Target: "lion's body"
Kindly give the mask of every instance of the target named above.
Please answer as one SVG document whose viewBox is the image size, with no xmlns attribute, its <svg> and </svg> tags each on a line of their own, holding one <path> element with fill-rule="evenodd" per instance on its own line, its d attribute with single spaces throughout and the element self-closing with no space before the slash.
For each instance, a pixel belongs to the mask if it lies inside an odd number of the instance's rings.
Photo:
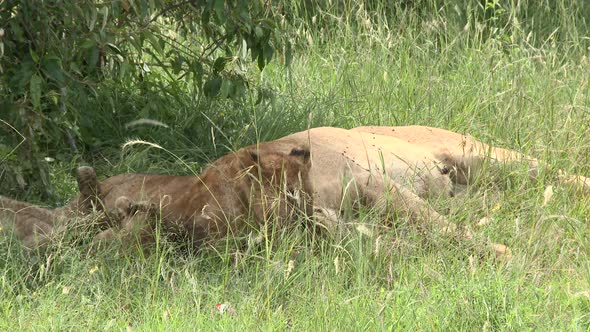
<svg viewBox="0 0 590 332">
<path fill-rule="evenodd" d="M 312 164 L 311 177 L 317 194 L 318 204 L 324 201 L 342 201 L 333 192 L 333 187 L 342 182 L 342 178 L 364 178 L 370 174 L 371 177 L 386 176 L 399 185 L 409 189 L 417 195 L 423 197 L 434 195 L 445 195 L 451 193 L 451 183 L 441 162 L 428 150 L 414 146 L 402 140 L 392 137 L 329 127 L 320 127 L 286 136 L 278 141 L 286 141 L 295 144 L 310 144 L 312 155 Z"/>
<path fill-rule="evenodd" d="M 0 227 L 10 229 L 16 237 L 22 241 L 25 247 L 30 248 L 35 248 L 46 245 L 58 231 L 65 229 L 68 225 L 69 221 L 87 214 L 91 211 L 89 193 L 94 191 L 96 187 L 96 175 L 92 168 L 81 168 L 82 171 L 78 174 L 78 182 L 81 193 L 66 206 L 54 209 L 46 208 L 30 203 L 11 199 L 0 195 Z M 94 183 L 94 189 L 90 187 Z"/>
<path fill-rule="evenodd" d="M 165 223 L 172 228 L 181 228 L 195 241 L 200 241 L 207 237 L 225 236 L 229 233 L 239 233 L 246 225 L 244 217 L 253 216 L 256 221 L 267 220 L 272 213 L 282 222 L 289 220 L 295 208 L 287 202 L 287 198 L 281 187 L 294 191 L 311 192 L 307 178 L 308 166 L 303 159 L 309 158 L 293 154 L 296 145 L 291 145 L 286 153 L 277 153 L 267 148 L 265 144 L 245 148 L 214 161 L 200 176 L 177 176 L 134 174 L 123 174 L 111 177 L 101 182 L 98 189 L 99 204 L 106 212 L 116 207 L 117 199 L 124 196 L 133 202 L 141 202 L 157 206 Z M 251 159 L 251 152 L 256 152 L 258 161 Z M 301 208 L 312 204 L 301 201 Z"/>
<path fill-rule="evenodd" d="M 490 146 L 468 136 L 442 129 L 420 126 L 390 127 L 368 126 L 348 130 L 336 128 L 316 128 L 286 136 L 277 141 L 277 148 L 286 142 L 293 144 L 309 144 L 312 156 L 310 176 L 314 192 L 313 199 L 318 211 L 326 211 L 337 214 L 348 200 L 361 201 L 385 211 L 395 210 L 415 221 L 425 222 L 444 232 L 454 232 L 455 226 L 431 208 L 424 198 L 429 196 L 452 195 L 454 184 L 468 184 L 476 175 L 487 176 L 481 172 L 490 168 L 481 167 L 484 163 L 501 164 L 517 162 L 527 164 L 531 178 L 537 177 L 539 168 L 548 166 L 529 156 L 510 150 Z M 576 175 L 568 175 L 561 171 L 558 179 L 588 192 L 590 188 L 590 179 Z M 503 252 L 506 248 L 500 245 L 493 245 L 497 252 Z M 461 235 L 465 238 L 473 237 L 468 230 Z"/>
<path fill-rule="evenodd" d="M 452 183 L 444 164 L 426 149 L 412 145 L 398 138 L 330 127 L 321 127 L 293 134 L 277 140 L 278 144 L 309 144 L 312 156 L 312 164 L 310 176 L 314 193 L 313 198 L 317 211 L 340 211 L 345 205 L 356 202 L 363 202 L 380 210 L 397 211 L 415 220 L 432 220 L 440 224 L 448 232 L 455 228 L 428 205 L 423 198 L 435 195 L 450 195 L 452 191 Z"/>
<path fill-rule="evenodd" d="M 53 210 L 43 208 L 33 204 L 14 200 L 0 196 L 0 227 L 4 229 L 11 229 L 15 236 L 20 239 L 26 247 L 32 248 L 47 243 L 52 233 L 54 224 L 58 218 L 62 215 Z"/>
</svg>

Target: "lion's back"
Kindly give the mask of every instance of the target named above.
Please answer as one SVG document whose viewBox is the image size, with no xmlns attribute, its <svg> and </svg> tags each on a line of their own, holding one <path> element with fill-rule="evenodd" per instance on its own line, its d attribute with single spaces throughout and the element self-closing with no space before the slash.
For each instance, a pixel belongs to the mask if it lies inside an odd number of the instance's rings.
<svg viewBox="0 0 590 332">
<path fill-rule="evenodd" d="M 134 201 L 149 201 L 158 202 L 162 197 L 167 195 L 176 198 L 182 196 L 190 190 L 191 186 L 197 178 L 193 176 L 177 176 L 165 175 L 145 174 L 128 173 L 117 175 L 106 179 L 100 183 L 100 191 L 103 204 L 108 207 L 114 207 L 116 199 L 122 196 L 125 196 Z"/>
</svg>

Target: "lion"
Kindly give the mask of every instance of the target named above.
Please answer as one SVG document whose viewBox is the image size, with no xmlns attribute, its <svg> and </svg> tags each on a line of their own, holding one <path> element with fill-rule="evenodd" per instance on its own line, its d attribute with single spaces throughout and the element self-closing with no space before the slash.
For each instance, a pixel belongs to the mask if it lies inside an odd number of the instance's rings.
<svg viewBox="0 0 590 332">
<path fill-rule="evenodd" d="M 0 228 L 5 229 L 10 228 L 16 237 L 20 239 L 25 247 L 32 249 L 47 244 L 53 232 L 54 219 L 58 218 L 58 214 L 51 210 L 47 209 L 25 202 L 21 202 L 0 196 Z"/>
<path fill-rule="evenodd" d="M 294 145 L 308 145 L 311 152 L 311 163 L 307 188 L 312 190 L 313 212 L 317 223 L 330 230 L 340 221 L 339 214 L 350 204 L 358 207 L 361 203 L 380 211 L 383 215 L 398 214 L 418 224 L 464 240 L 472 240 L 473 234 L 467 229 L 460 229 L 429 205 L 427 197 L 452 197 L 456 185 L 466 185 L 488 168 L 482 167 L 486 162 L 505 164 L 516 162 L 526 163 L 533 180 L 537 175 L 540 167 L 549 167 L 529 156 L 510 150 L 489 146 L 471 137 L 442 129 L 421 126 L 391 127 L 368 126 L 355 128 L 350 130 L 328 127 L 315 128 L 292 134 L 261 145 L 263 149 L 287 154 Z M 568 175 L 560 170 L 559 180 L 587 190 L 590 186 L 588 177 Z M 117 194 L 111 197 L 130 196 L 135 201 L 141 201 L 136 188 L 113 182 L 111 187 L 116 186 Z M 510 256 L 510 249 L 500 244 L 491 243 L 491 247 L 498 256 Z"/>
<path fill-rule="evenodd" d="M 483 165 L 488 162 L 499 164 L 524 163 L 528 165 L 531 178 L 536 179 L 540 168 L 550 168 L 536 159 L 518 152 L 487 145 L 471 137 L 442 129 L 420 126 L 386 127 L 366 126 L 348 130 L 330 127 L 315 128 L 292 134 L 274 141 L 276 151 L 283 151 L 293 144 L 308 144 L 311 152 L 312 166 L 310 171 L 316 215 L 327 214 L 326 220 L 334 222 L 345 204 L 362 202 L 386 214 L 394 212 L 422 225 L 426 225 L 445 234 L 451 234 L 462 239 L 472 239 L 473 235 L 468 229 L 458 230 L 456 226 L 429 205 L 426 198 L 434 196 L 452 197 L 455 185 L 467 185 L 477 176 L 487 169 Z M 590 192 L 590 178 L 578 175 L 570 175 L 558 169 L 558 180 Z M 491 243 L 492 248 L 499 256 L 510 255 L 509 249 L 503 245 Z"/>
<path fill-rule="evenodd" d="M 3 214 L 13 214 L 12 223 L 17 237 L 26 241 L 26 246 L 33 247 L 44 244 L 51 233 L 59 227 L 65 227 L 72 216 L 97 210 L 106 213 L 102 227 L 109 229 L 100 233 L 97 240 L 112 238 L 121 231 L 128 231 L 130 217 L 140 220 L 133 227 L 146 227 L 140 231 L 145 242 L 150 242 L 149 232 L 152 227 L 148 219 L 154 216 L 154 207 L 158 207 L 164 229 L 173 229 L 177 237 L 190 240 L 197 249 L 204 239 L 217 238 L 240 232 L 248 226 L 248 221 L 253 220 L 259 224 L 271 219 L 280 223 L 287 223 L 299 215 L 310 216 L 312 212 L 311 189 L 308 175 L 310 166 L 309 153 L 305 146 L 293 145 L 287 153 L 277 152 L 263 143 L 247 147 L 221 157 L 205 169 L 202 174 L 195 176 L 179 176 L 132 174 L 119 174 L 98 183 L 93 167 L 81 167 L 78 171 L 79 195 L 65 207 L 53 210 L 45 209 L 26 203 L 3 198 Z M 136 209 L 140 203 L 150 207 Z M 143 214 L 139 218 L 135 218 L 137 210 Z M 32 235 L 35 240 L 28 240 Z"/>
<path fill-rule="evenodd" d="M 316 223 L 330 230 L 340 221 L 339 214 L 349 205 L 356 207 L 363 204 L 380 211 L 384 216 L 395 214 L 405 217 L 417 224 L 463 240 L 471 240 L 475 236 L 467 229 L 460 229 L 428 204 L 427 197 L 452 197 L 456 184 L 467 184 L 486 167 L 480 167 L 487 161 L 499 163 L 524 162 L 530 166 L 530 174 L 534 179 L 540 167 L 548 167 L 535 159 L 517 152 L 489 146 L 470 137 L 441 129 L 420 126 L 398 127 L 373 127 L 357 127 L 350 130 L 328 127 L 314 128 L 289 135 L 279 139 L 261 144 L 262 150 L 286 153 L 295 145 L 308 145 L 311 152 L 311 165 L 308 176 L 307 191 L 312 190 L 313 212 Z M 133 202 L 143 201 L 132 175 L 122 175 L 121 180 L 110 181 L 109 186 L 98 191 L 113 198 L 105 204 L 112 207 L 115 197 L 128 196 Z M 567 183 L 575 184 L 587 189 L 590 185 L 589 179 L 579 176 L 570 176 L 561 171 L 560 179 Z M 500 244 L 491 243 L 491 247 L 498 256 L 509 256 L 511 251 L 507 247 Z M 158 176 L 142 177 L 143 184 L 151 190 L 160 190 L 157 185 L 150 182 Z M 170 204 L 169 211 L 178 209 Z M 111 194 L 110 190 L 115 190 L 116 194 Z M 135 184 L 129 187 L 127 182 Z M 172 190 L 165 193 L 172 194 Z"/>
<path fill-rule="evenodd" d="M 138 224 L 153 228 L 148 220 L 149 211 L 159 210 L 164 229 L 173 229 L 176 236 L 187 238 L 194 244 L 194 248 L 199 248 L 204 240 L 220 238 L 230 234 L 238 234 L 248 227 L 248 216 L 259 224 L 270 219 L 283 224 L 292 220 L 298 215 L 311 216 L 313 207 L 310 194 L 312 190 L 308 176 L 310 166 L 308 149 L 293 147 L 286 153 L 275 152 L 265 142 L 238 150 L 215 161 L 200 176 L 177 176 L 134 174 L 123 174 L 111 177 L 99 183 L 97 193 L 97 205 L 108 211 L 112 210 L 123 211 L 122 205 L 135 206 L 139 203 L 145 207 L 140 210 L 145 215 L 135 220 L 133 228 L 138 228 Z M 124 218 L 133 217 L 136 213 L 127 211 Z M 105 234 L 116 233 L 117 230 L 108 231 L 100 236 L 108 239 Z M 124 222 L 119 228 L 124 230 L 130 226 Z M 149 242 L 148 236 L 141 236 Z"/>
<path fill-rule="evenodd" d="M 14 200 L 6 197 L 0 196 L 0 227 L 11 229 L 14 235 L 21 240 L 24 246 L 29 249 L 33 249 L 45 246 L 50 241 L 53 236 L 65 227 L 68 221 L 84 216 L 92 212 L 91 203 L 96 199 L 97 181 L 96 174 L 93 168 L 89 167 L 80 167 L 77 171 L 77 180 L 80 193 L 77 197 L 64 207 L 52 209 L 42 207 L 31 203 Z"/>
</svg>

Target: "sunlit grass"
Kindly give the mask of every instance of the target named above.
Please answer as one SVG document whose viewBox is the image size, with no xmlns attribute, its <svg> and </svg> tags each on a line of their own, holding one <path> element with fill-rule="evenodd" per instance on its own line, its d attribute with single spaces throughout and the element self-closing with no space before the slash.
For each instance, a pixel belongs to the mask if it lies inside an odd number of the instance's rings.
<svg viewBox="0 0 590 332">
<path fill-rule="evenodd" d="M 335 234 L 315 238 L 301 228 L 258 243 L 251 239 L 232 240 L 193 256 L 181 255 L 167 244 L 147 255 L 120 256 L 117 245 L 100 252 L 90 252 L 88 240 L 72 240 L 42 253 L 27 253 L 9 236 L 0 239 L 0 330 L 62 330 L 66 329 L 149 330 L 361 330 L 587 330 L 590 325 L 590 253 L 589 232 L 590 198 L 565 187 L 555 185 L 553 197 L 544 205 L 544 195 L 551 174 L 531 183 L 525 169 L 502 169 L 493 179 L 485 178 L 453 199 L 430 202 L 453 221 L 471 227 L 481 242 L 463 243 L 424 234 L 402 220 L 392 228 L 382 228 L 378 215 L 366 210 Z M 512 20 L 493 32 L 472 19 L 468 25 L 465 11 L 460 18 L 450 7 L 425 19 L 408 13 L 388 22 L 368 15 L 355 6 L 349 17 L 325 15 L 330 32 L 301 31 L 303 41 L 289 70 L 274 62 L 253 80 L 270 95 L 257 105 L 255 91 L 240 104 L 216 100 L 208 109 L 180 91 L 178 99 L 184 102 L 175 112 L 175 118 L 155 118 L 165 126 L 114 133 L 108 138 L 120 146 L 131 137 L 139 137 L 171 151 L 163 153 L 137 145 L 122 153 L 107 150 L 93 161 L 102 177 L 127 171 L 175 174 L 195 173 L 208 160 L 238 147 L 320 125 L 348 127 L 368 124 L 391 125 L 422 124 L 468 133 L 488 143 L 522 151 L 569 171 L 590 175 L 590 98 L 586 24 L 565 9 L 568 1 L 561 1 L 550 28 L 534 30 L 530 38 L 524 21 L 519 28 Z M 76 194 L 75 182 L 69 171 L 74 165 L 55 162 L 51 168 L 59 202 Z M 497 262 L 481 243 L 488 239 L 508 245 L 515 255 L 509 263 Z M 95 125 L 109 132 L 109 117 L 97 112 Z M 215 304 L 230 304 L 232 309 L 221 315 Z M 530 15 L 547 16 L 543 11 Z M 476 225 L 485 217 L 486 225 Z"/>
</svg>

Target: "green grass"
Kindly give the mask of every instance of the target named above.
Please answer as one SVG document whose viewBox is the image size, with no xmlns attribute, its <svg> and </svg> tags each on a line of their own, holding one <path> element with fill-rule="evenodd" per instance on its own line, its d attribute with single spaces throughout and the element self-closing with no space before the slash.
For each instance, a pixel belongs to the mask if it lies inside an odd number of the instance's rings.
<svg viewBox="0 0 590 332">
<path fill-rule="evenodd" d="M 67 239 L 43 253 L 26 253 L 11 236 L 0 237 L 0 330 L 189 330 L 305 330 L 588 330 L 590 326 L 590 199 L 567 187 L 555 186 L 553 199 L 543 207 L 543 193 L 552 174 L 531 183 L 524 168 L 504 169 L 493 179 L 482 179 L 465 193 L 449 200 L 430 202 L 455 222 L 470 225 L 479 236 L 475 243 L 459 243 L 433 235 L 425 236 L 402 220 L 392 230 L 380 227 L 379 217 L 367 210 L 336 234 L 315 239 L 299 228 L 256 243 L 230 240 L 195 256 L 180 255 L 167 244 L 147 255 L 118 255 L 116 245 L 99 252 L 89 252 L 88 240 Z M 368 16 L 356 7 L 346 16 L 322 16 L 331 31 L 300 31 L 300 48 L 290 70 L 275 63 L 268 66 L 262 75 L 253 77 L 257 85 L 271 90 L 274 97 L 255 105 L 255 92 L 242 103 L 219 101 L 208 103 L 192 98 L 189 87 L 172 100 L 158 95 L 133 95 L 133 90 L 104 92 L 107 102 L 96 104 L 95 116 L 80 125 L 85 137 L 98 135 L 92 162 L 103 176 L 129 171 L 181 174 L 197 171 L 206 161 L 238 147 L 320 125 L 340 126 L 425 124 L 468 133 L 488 143 L 521 151 L 570 171 L 590 175 L 590 109 L 588 31 L 578 12 L 569 12 L 566 7 L 587 8 L 579 2 L 558 1 L 557 11 L 547 14 L 540 8 L 529 16 L 547 19 L 547 27 L 537 28 L 507 20 L 518 9 L 508 6 L 498 31 L 492 33 L 487 27 L 495 25 L 457 14 L 451 8 L 427 17 L 409 12 L 388 23 Z M 109 114 L 112 108 L 129 109 L 130 104 L 171 127 L 121 130 Z M 56 184 L 56 204 L 64 202 L 77 191 L 70 170 L 78 163 L 59 161 L 51 165 L 52 182 Z M 158 143 L 181 157 L 182 162 L 163 152 L 137 146 L 123 153 L 115 148 L 130 137 L 140 137 Z M 515 257 L 506 265 L 493 259 L 481 243 L 485 238 L 510 246 Z M 234 312 L 221 314 L 214 309 L 217 303 L 230 303 Z M 171 108 L 160 112 L 141 107 L 169 103 Z M 373 231 L 370 237 L 356 230 L 358 222 Z M 475 224 L 485 216 L 493 220 L 481 228 Z"/>
</svg>

